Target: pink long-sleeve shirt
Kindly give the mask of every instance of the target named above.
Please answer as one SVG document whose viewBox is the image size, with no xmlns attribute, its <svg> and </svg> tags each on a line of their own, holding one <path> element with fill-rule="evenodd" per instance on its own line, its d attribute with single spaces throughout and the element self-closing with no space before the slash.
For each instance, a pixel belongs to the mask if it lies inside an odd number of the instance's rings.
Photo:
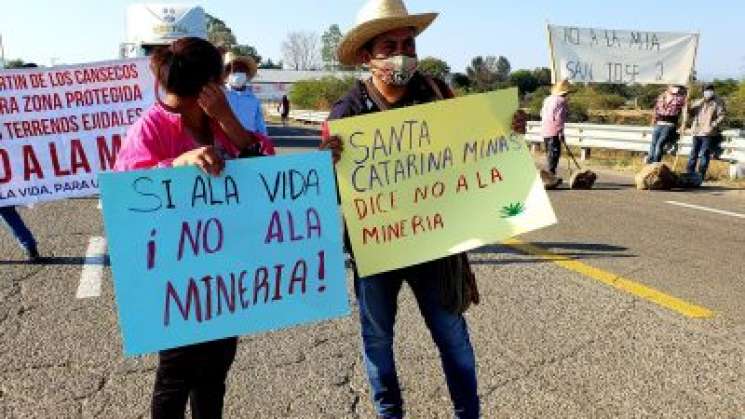
<svg viewBox="0 0 745 419">
<path fill-rule="evenodd" d="M 545 99 L 542 109 L 541 116 L 542 137 L 547 138 L 558 136 L 563 133 L 568 114 L 568 102 L 566 97 L 558 95 L 551 95 Z"/>
<path fill-rule="evenodd" d="M 156 103 L 146 111 L 136 123 L 129 129 L 125 140 L 117 156 L 115 171 L 126 171 L 159 167 L 171 167 L 175 159 L 185 153 L 203 146 L 194 139 L 185 128 L 180 114 L 169 111 L 160 104 Z M 213 123 L 214 146 L 224 159 L 236 158 L 239 154 L 239 150 L 228 138 L 219 125 Z M 262 154 L 270 155 L 275 154 L 270 139 L 259 135 L 262 143 Z"/>
</svg>

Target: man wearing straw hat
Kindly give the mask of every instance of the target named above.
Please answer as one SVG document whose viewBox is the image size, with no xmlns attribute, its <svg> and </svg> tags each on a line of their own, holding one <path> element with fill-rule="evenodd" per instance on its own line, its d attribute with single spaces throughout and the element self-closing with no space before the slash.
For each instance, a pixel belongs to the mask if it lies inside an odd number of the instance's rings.
<svg viewBox="0 0 745 419">
<path fill-rule="evenodd" d="M 556 176 L 558 164 L 561 156 L 561 149 L 565 125 L 568 115 L 568 103 L 567 96 L 570 92 L 571 87 L 568 80 L 563 80 L 553 87 L 551 95 L 544 100 L 541 112 L 541 129 L 546 147 L 547 159 L 547 169 L 552 175 Z"/>
<path fill-rule="evenodd" d="M 403 403 L 394 359 L 393 340 L 398 294 L 405 280 L 411 287 L 425 321 L 439 350 L 448 388 L 457 418 L 478 418 L 480 413 L 474 353 L 463 313 L 471 302 L 478 303 L 478 293 L 473 275 L 465 255 L 458 255 L 416 266 L 363 278 L 355 276 L 355 291 L 359 305 L 364 359 L 376 409 L 380 418 L 402 418 L 404 414 Z M 356 26 L 347 33 L 338 47 L 338 58 L 343 65 L 369 65 L 372 78 L 359 82 L 333 107 L 329 119 L 338 119 L 430 102 L 453 97 L 451 90 L 443 81 L 427 77 L 417 71 L 417 55 L 415 38 L 435 20 L 437 13 L 409 14 L 402 0 L 370 0 L 359 13 Z M 332 150 L 336 162 L 343 151 L 340 138 L 328 136 L 328 127 L 324 125 L 324 138 L 321 148 Z M 442 292 L 454 289 L 461 290 L 454 292 Z"/>
<path fill-rule="evenodd" d="M 242 56 L 237 56 L 230 52 L 225 55 L 225 64 L 226 82 L 228 89 L 227 98 L 232 110 L 240 121 L 245 129 L 267 135 L 267 131 L 260 102 L 253 93 L 249 85 L 250 80 L 254 78 L 257 73 L 257 65 L 253 58 Z"/>
</svg>

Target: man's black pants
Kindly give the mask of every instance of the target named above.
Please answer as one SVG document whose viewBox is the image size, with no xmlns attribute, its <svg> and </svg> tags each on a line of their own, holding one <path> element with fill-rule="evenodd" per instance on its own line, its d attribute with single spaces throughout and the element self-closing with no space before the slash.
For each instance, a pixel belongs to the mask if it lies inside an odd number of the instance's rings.
<svg viewBox="0 0 745 419">
<path fill-rule="evenodd" d="M 544 141 L 546 148 L 547 170 L 551 173 L 555 175 L 556 174 L 561 155 L 562 144 L 560 136 L 555 136 L 553 137 L 544 138 Z"/>
<path fill-rule="evenodd" d="M 236 353 L 238 338 L 229 338 L 221 340 L 193 345 L 163 351 L 159 352 L 159 361 L 151 407 L 152 419 L 183 419 L 185 415 L 186 403 L 189 398 L 193 419 L 222 419 L 223 401 L 225 390 L 225 380 Z"/>
</svg>

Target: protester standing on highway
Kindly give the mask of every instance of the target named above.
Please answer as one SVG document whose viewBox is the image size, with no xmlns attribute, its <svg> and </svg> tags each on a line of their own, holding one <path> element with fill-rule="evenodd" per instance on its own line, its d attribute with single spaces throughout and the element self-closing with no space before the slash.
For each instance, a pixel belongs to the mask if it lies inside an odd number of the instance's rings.
<svg viewBox="0 0 745 419">
<path fill-rule="evenodd" d="M 547 165 L 546 170 L 555 176 L 561 155 L 561 148 L 564 135 L 564 131 L 569 112 L 567 95 L 569 95 L 571 87 L 568 80 L 564 80 L 553 87 L 551 95 L 544 100 L 541 112 L 541 127 L 542 135 L 546 147 L 547 159 Z"/>
<path fill-rule="evenodd" d="M 680 122 L 680 117 L 685 106 L 686 98 L 685 90 L 682 86 L 676 85 L 671 85 L 657 99 L 654 109 L 654 118 L 653 122 L 654 126 L 652 140 L 649 153 L 647 159 L 647 164 L 657 163 L 662 161 L 665 145 L 676 142 L 678 126 Z"/>
<path fill-rule="evenodd" d="M 706 175 L 712 154 L 721 140 L 721 126 L 726 116 L 726 111 L 723 101 L 717 96 L 713 85 L 709 84 L 704 87 L 703 98 L 696 101 L 692 104 L 689 111 L 692 119 L 692 127 L 693 143 L 687 167 L 687 172 L 691 174 L 696 173 L 698 163 L 698 173 L 701 177 L 701 181 L 705 180 Z"/>
<path fill-rule="evenodd" d="M 278 107 L 278 112 L 280 113 L 283 126 L 286 126 L 288 121 L 290 110 L 290 103 L 288 98 L 285 94 L 283 96 Z"/>
<path fill-rule="evenodd" d="M 32 233 L 26 225 L 14 206 L 7 206 L 5 207 L 0 207 L 0 216 L 8 227 L 25 252 L 27 260 L 32 263 L 38 261 L 39 255 L 37 243 Z M 36 68 L 39 66 L 34 63 L 26 63 L 21 68 Z"/>
<path fill-rule="evenodd" d="M 480 413 L 474 353 L 463 313 L 471 300 L 478 301 L 475 282 L 465 255 L 459 255 L 361 279 L 355 272 L 355 291 L 359 305 L 364 359 L 377 413 L 382 418 L 402 418 L 405 412 L 394 359 L 393 340 L 398 295 L 404 281 L 411 287 L 425 321 L 439 350 L 448 387 L 457 418 L 478 418 Z M 428 27 L 438 15 L 433 13 L 410 15 L 401 0 L 370 0 L 359 13 L 357 26 L 350 30 L 339 45 L 338 54 L 341 63 L 347 65 L 370 65 L 372 78 L 358 82 L 332 109 L 329 119 L 345 118 L 435 101 L 453 96 L 451 90 L 443 81 L 425 76 L 417 71 L 416 36 Z M 443 290 L 452 282 L 467 283 L 470 290 L 463 306 L 445 308 Z M 328 136 L 328 127 L 324 126 L 324 137 L 321 148 L 332 150 L 336 162 L 343 151 L 340 138 Z"/>
<path fill-rule="evenodd" d="M 229 52 L 225 56 L 225 74 L 227 89 L 227 100 L 233 112 L 246 130 L 263 135 L 262 148 L 261 153 L 267 155 L 275 154 L 273 147 L 269 139 L 261 104 L 258 98 L 254 95 L 249 83 L 257 73 L 257 65 L 253 58 L 249 57 L 237 56 Z"/>
<path fill-rule="evenodd" d="M 244 129 L 237 117 L 232 112 L 220 84 L 223 78 L 223 62 L 220 52 L 208 41 L 198 38 L 182 38 L 167 47 L 155 51 L 151 58 L 151 67 L 156 79 L 156 93 L 162 87 L 166 93 L 130 128 L 116 162 L 116 170 L 121 171 L 152 168 L 194 165 L 211 175 L 218 175 L 223 169 L 225 159 L 237 157 L 242 150 L 253 146 L 260 141 L 254 134 Z M 192 417 L 196 419 L 221 419 L 225 389 L 225 379 L 236 354 L 237 338 L 233 337 L 216 341 L 192 345 L 160 352 L 152 400 L 152 418 L 157 419 L 183 418 L 188 398 L 191 406 Z"/>
</svg>

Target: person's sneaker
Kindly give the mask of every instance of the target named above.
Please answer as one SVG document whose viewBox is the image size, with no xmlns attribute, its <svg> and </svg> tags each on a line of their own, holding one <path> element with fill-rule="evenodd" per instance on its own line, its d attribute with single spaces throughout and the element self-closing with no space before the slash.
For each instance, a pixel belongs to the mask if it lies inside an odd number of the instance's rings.
<svg viewBox="0 0 745 419">
<path fill-rule="evenodd" d="M 26 254 L 28 263 L 33 263 L 37 262 L 40 258 L 40 256 L 37 248 L 35 247 L 31 247 L 26 249 Z"/>
</svg>

